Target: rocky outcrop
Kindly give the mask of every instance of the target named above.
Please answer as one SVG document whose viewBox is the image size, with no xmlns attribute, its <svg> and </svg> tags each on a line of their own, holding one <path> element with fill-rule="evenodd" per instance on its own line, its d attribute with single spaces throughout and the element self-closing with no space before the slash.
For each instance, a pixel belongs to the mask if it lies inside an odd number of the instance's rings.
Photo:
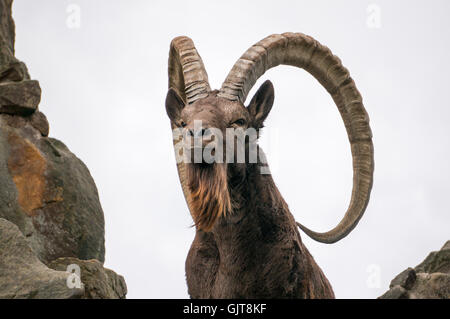
<svg viewBox="0 0 450 319">
<path fill-rule="evenodd" d="M 0 112 L 5 113 L 27 115 L 31 114 L 38 109 L 37 108 L 40 101 L 41 93 L 39 82 L 31 80 L 23 80 L 19 82 L 12 82 L 8 81 L 0 83 Z"/>
<path fill-rule="evenodd" d="M 15 223 L 24 234 L 40 260 L 47 263 L 59 257 L 76 257 L 82 259 L 97 259 L 104 262 L 104 219 L 95 184 L 87 168 L 62 142 L 48 137 L 49 126 L 45 115 L 38 111 L 41 93 L 38 81 L 31 80 L 25 65 L 14 57 L 14 22 L 11 15 L 12 0 L 1 0 L 0 8 L 0 132 L 0 217 Z"/>
<path fill-rule="evenodd" d="M 12 223 L 0 217 L 0 299 L 7 298 L 20 298 L 24 299 L 34 298 L 71 299 L 75 298 L 90 299 L 124 299 L 127 293 L 127 288 L 123 277 L 106 268 L 97 260 L 82 260 L 72 257 L 65 257 L 52 261 L 48 267 L 38 259 L 20 230 Z M 79 272 L 72 272 L 75 268 Z"/>
<path fill-rule="evenodd" d="M 104 262 L 104 218 L 95 184 L 86 166 L 60 141 L 44 136 L 48 130 L 47 122 L 43 113 L 36 113 L 31 116 L 24 117 L 16 115 L 0 114 L 0 216 L 16 224 L 26 237 L 38 257 L 45 263 L 60 257 L 76 257 L 82 259 L 97 259 Z"/>
<path fill-rule="evenodd" d="M 12 0 L 1 0 L 0 5 L 0 22 L 0 154 L 0 217 L 15 223 L 24 234 L 38 257 L 46 264 L 59 257 L 76 257 L 82 259 L 97 259 L 104 262 L 104 219 L 95 184 L 87 168 L 62 142 L 48 137 L 49 127 L 46 117 L 38 109 L 41 93 L 38 82 L 30 79 L 26 66 L 14 57 L 14 22 L 11 16 Z"/>
<path fill-rule="evenodd" d="M 69 265 L 78 265 L 80 268 L 80 277 L 84 287 L 85 291 L 82 298 L 85 299 L 124 299 L 127 293 L 127 289 L 124 278 L 111 270 L 103 267 L 99 261 L 95 260 L 81 260 L 71 257 L 62 257 L 50 263 L 49 267 L 55 270 L 61 271 L 65 271 Z"/>
<path fill-rule="evenodd" d="M 64 271 L 58 271 L 50 269 L 39 260 L 34 253 L 22 233 L 17 226 L 0 217 L 0 298 L 72 298 L 81 298 L 84 294 L 85 289 L 81 284 L 79 288 L 69 288 L 67 282 L 70 278 L 71 274 Z"/>
<path fill-rule="evenodd" d="M 409 268 L 397 275 L 391 282 L 389 290 L 379 298 L 382 299 L 450 299 L 450 241 L 447 241 L 445 245 L 439 251 L 431 252 L 422 263 L 414 268 Z"/>
<path fill-rule="evenodd" d="M 0 113 L 21 114 L 25 115 L 33 113 L 37 108 L 40 101 L 41 94 L 41 90 L 38 82 L 31 80 L 25 64 L 15 58 L 14 53 L 15 27 L 11 12 L 12 0 L 2 0 L 0 3 L 0 91 Z"/>
<path fill-rule="evenodd" d="M 26 65 L 14 57 L 14 22 L 11 16 L 12 0 L 0 0 L 0 298 L 124 298 L 127 292 L 124 278 L 103 267 L 105 253 L 104 242 L 104 215 L 99 201 L 97 189 L 88 169 L 61 141 L 49 137 L 49 124 L 44 114 L 39 111 L 41 91 L 38 81 L 31 80 Z M 70 264 L 80 268 L 81 286 L 73 289 L 67 279 L 75 276 L 65 270 Z"/>
</svg>

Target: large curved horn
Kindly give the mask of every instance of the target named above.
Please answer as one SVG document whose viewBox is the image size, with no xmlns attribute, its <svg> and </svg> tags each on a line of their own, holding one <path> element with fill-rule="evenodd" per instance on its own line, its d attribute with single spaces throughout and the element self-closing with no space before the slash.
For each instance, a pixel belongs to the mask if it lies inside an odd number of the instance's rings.
<svg viewBox="0 0 450 319">
<path fill-rule="evenodd" d="M 203 62 L 194 45 L 193 41 L 189 38 L 184 36 L 173 38 L 170 47 L 168 67 L 169 83 L 169 88 L 174 88 L 186 104 L 190 104 L 201 98 L 206 97 L 210 89 L 208 78 Z M 182 189 L 189 208 L 192 213 L 188 200 L 188 191 L 186 177 L 185 164 L 182 162 L 177 162 L 177 168 Z M 171 123 L 172 129 L 176 128 L 175 123 Z M 174 140 L 174 145 L 178 142 Z"/>
<path fill-rule="evenodd" d="M 193 42 L 190 38 L 183 36 L 172 39 L 169 55 L 169 88 L 174 88 L 187 104 L 190 104 L 201 98 L 206 97 L 210 89 L 208 81 L 208 76 L 205 70 L 202 60 L 195 47 Z"/>
<path fill-rule="evenodd" d="M 269 69 L 282 64 L 295 66 L 304 69 L 314 76 L 326 89 L 331 95 L 343 119 L 351 146 L 353 162 L 353 187 L 351 199 L 347 212 L 339 224 L 333 229 L 324 233 L 315 232 L 298 223 L 297 224 L 307 235 L 317 241 L 325 243 L 334 243 L 345 237 L 355 227 L 362 216 L 367 206 L 373 181 L 373 172 L 374 168 L 372 135 L 369 123 L 369 118 L 364 108 L 361 96 L 347 70 L 341 63 L 340 59 L 332 54 L 330 50 L 312 38 L 300 33 L 283 33 L 269 36 L 257 43 L 247 50 L 235 64 L 224 82 L 218 95 L 229 100 L 244 102 L 249 92 L 259 77 Z"/>
</svg>

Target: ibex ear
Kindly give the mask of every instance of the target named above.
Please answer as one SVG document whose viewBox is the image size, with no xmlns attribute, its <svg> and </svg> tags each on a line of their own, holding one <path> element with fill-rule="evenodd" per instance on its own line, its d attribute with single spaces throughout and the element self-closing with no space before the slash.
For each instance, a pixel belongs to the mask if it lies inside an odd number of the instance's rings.
<svg viewBox="0 0 450 319">
<path fill-rule="evenodd" d="M 166 108 L 166 111 L 171 121 L 175 123 L 180 119 L 181 111 L 184 108 L 185 104 L 182 99 L 178 94 L 172 87 L 168 91 L 166 98 L 165 104 Z"/>
<path fill-rule="evenodd" d="M 253 127 L 257 129 L 263 127 L 263 123 L 270 111 L 273 105 L 274 99 L 274 89 L 273 85 L 270 80 L 266 80 L 261 86 L 253 97 L 248 107 L 248 110 L 252 118 L 253 123 Z"/>
</svg>

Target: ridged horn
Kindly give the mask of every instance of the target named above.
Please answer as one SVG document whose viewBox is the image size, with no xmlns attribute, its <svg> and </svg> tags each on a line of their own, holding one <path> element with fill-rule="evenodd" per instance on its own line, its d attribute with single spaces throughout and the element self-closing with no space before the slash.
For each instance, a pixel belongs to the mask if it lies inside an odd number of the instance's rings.
<svg viewBox="0 0 450 319">
<path fill-rule="evenodd" d="M 208 81 L 208 76 L 202 60 L 195 47 L 193 42 L 190 38 L 183 36 L 172 39 L 169 55 L 169 88 L 174 88 L 187 104 L 190 104 L 201 98 L 206 97 L 210 89 Z"/>
<path fill-rule="evenodd" d="M 169 83 L 169 88 L 175 89 L 186 105 L 191 104 L 197 100 L 206 97 L 210 89 L 207 73 L 202 60 L 194 45 L 193 41 L 189 38 L 185 36 L 181 36 L 173 39 L 170 46 L 168 67 Z M 190 210 L 188 199 L 188 190 L 187 186 L 185 164 L 179 161 L 177 168 L 180 181 L 186 201 Z M 176 128 L 175 123 L 171 123 L 172 129 Z M 173 141 L 174 145 L 179 141 Z"/>
<path fill-rule="evenodd" d="M 269 36 L 257 43 L 247 50 L 235 64 L 224 82 L 218 96 L 234 101 L 245 102 L 247 95 L 257 80 L 269 69 L 279 65 L 290 65 L 305 69 L 319 81 L 331 95 L 343 119 L 351 146 L 353 165 L 353 186 L 350 205 L 343 218 L 337 226 L 328 232 L 320 233 L 311 230 L 299 223 L 296 224 L 309 236 L 316 241 L 327 243 L 334 243 L 348 235 L 355 227 L 363 215 L 368 203 L 373 182 L 373 174 L 374 168 L 372 135 L 369 123 L 369 119 L 362 102 L 362 98 L 347 70 L 341 63 L 340 59 L 327 48 L 311 37 L 300 33 L 282 33 Z"/>
</svg>

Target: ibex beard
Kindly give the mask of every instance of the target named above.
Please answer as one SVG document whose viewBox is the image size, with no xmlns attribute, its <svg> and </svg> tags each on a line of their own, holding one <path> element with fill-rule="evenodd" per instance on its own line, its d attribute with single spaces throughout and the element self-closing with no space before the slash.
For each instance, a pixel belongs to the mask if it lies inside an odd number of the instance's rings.
<svg viewBox="0 0 450 319">
<path fill-rule="evenodd" d="M 229 127 L 225 129 L 225 139 L 221 128 L 203 126 L 202 120 L 194 120 L 194 129 L 190 129 L 191 125 L 182 128 L 181 133 L 178 128 L 174 130 L 173 135 L 177 136 L 181 135 L 182 153 L 177 160 L 185 163 L 188 192 L 187 199 L 195 225 L 199 230 L 210 231 L 218 220 L 231 212 L 233 204 L 228 185 L 229 173 L 229 165 L 240 164 L 257 163 L 257 131 L 252 128 L 245 129 Z"/>
<path fill-rule="evenodd" d="M 205 231 L 210 231 L 213 226 L 219 218 L 228 214 L 231 210 L 231 198 L 228 190 L 227 171 L 227 163 L 200 164 L 194 163 L 186 164 L 187 185 L 189 189 L 188 202 L 191 209 L 191 213 L 196 227 Z"/>
</svg>

